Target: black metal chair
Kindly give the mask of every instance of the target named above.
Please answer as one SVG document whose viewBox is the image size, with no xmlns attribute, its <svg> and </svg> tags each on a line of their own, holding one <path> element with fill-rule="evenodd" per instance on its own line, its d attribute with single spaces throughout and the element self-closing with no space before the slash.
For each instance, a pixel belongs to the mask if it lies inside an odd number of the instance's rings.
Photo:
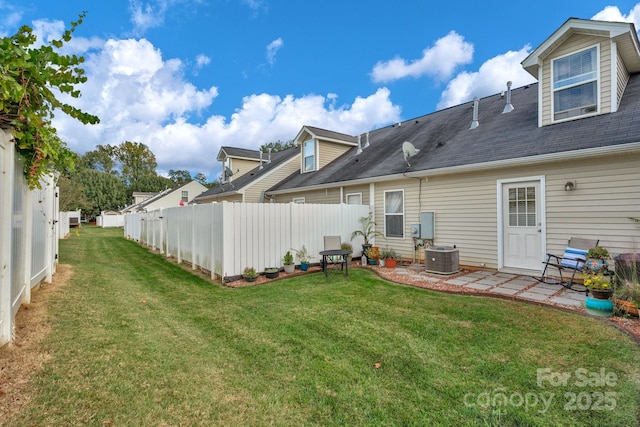
<svg viewBox="0 0 640 427">
<path fill-rule="evenodd" d="M 545 266 L 541 276 L 538 280 L 544 283 L 560 285 L 568 289 L 578 292 L 586 292 L 589 290 L 581 283 L 576 281 L 576 274 L 580 273 L 584 270 L 586 261 L 586 255 L 589 250 L 598 245 L 599 240 L 572 237 L 569 241 L 564 253 L 562 256 L 547 253 L 547 260 L 543 262 Z"/>
</svg>

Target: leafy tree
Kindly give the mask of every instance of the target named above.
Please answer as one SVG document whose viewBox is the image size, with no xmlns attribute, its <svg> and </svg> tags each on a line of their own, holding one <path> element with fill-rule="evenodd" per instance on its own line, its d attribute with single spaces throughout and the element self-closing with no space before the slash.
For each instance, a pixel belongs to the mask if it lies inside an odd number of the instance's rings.
<svg viewBox="0 0 640 427">
<path fill-rule="evenodd" d="M 93 202 L 85 196 L 85 187 L 77 181 L 65 176 L 60 176 L 57 183 L 59 188 L 59 207 L 60 211 L 73 211 L 80 209 L 83 211 L 91 211 L 94 206 Z"/>
<path fill-rule="evenodd" d="M 116 164 L 115 159 L 115 150 L 112 146 L 108 145 L 97 145 L 95 149 L 84 154 L 80 159 L 80 165 L 85 168 L 93 169 L 114 175 L 118 175 L 118 171 L 115 168 Z"/>
<path fill-rule="evenodd" d="M 205 174 L 204 174 L 200 172 L 196 174 L 193 179 L 201 184 L 206 186 L 207 183 Z"/>
<path fill-rule="evenodd" d="M 278 140 L 278 141 L 265 144 L 264 144 L 260 147 L 260 151 L 264 152 L 268 152 L 270 147 L 271 148 L 271 152 L 276 152 L 281 151 L 294 146 L 293 140 L 291 140 L 287 142 L 283 142 Z"/>
<path fill-rule="evenodd" d="M 169 179 L 174 182 L 178 187 L 192 181 L 193 180 L 189 171 L 185 170 L 176 170 L 170 169 L 168 173 L 169 175 Z"/>
<path fill-rule="evenodd" d="M 91 115 L 58 100 L 54 94 L 54 90 L 77 99 L 81 94 L 76 85 L 84 83 L 87 79 L 80 65 L 85 61 L 82 56 L 59 54 L 56 50 L 61 48 L 65 42 L 69 42 L 77 26 L 81 24 L 86 14 L 82 13 L 77 21 L 71 23 L 71 28 L 65 31 L 61 40 L 52 40 L 49 44 L 35 48 L 36 38 L 31 27 L 22 26 L 14 36 L 0 38 L 0 128 L 10 129 L 17 143 L 18 154 L 23 158 L 24 172 L 31 188 L 38 187 L 40 178 L 52 169 L 73 169 L 76 156 L 57 135 L 51 121 L 54 116 L 54 111 L 58 109 L 85 124 L 94 124 L 99 122 L 98 117 Z"/>
<path fill-rule="evenodd" d="M 74 176 L 74 184 L 78 184 L 84 188 L 84 197 L 92 202 L 93 206 L 84 210 L 89 217 L 94 217 L 100 214 L 101 211 L 118 210 L 127 204 L 127 189 L 121 180 L 113 175 L 95 170 L 91 169 L 83 169 Z"/>
<path fill-rule="evenodd" d="M 114 148 L 115 158 L 120 162 L 121 168 L 121 174 L 125 184 L 134 189 L 138 186 L 138 182 L 144 178 L 154 177 L 158 175 L 155 171 L 157 165 L 156 158 L 154 154 L 144 143 L 126 141 Z"/>
<path fill-rule="evenodd" d="M 156 174 L 152 175 L 146 176 L 140 179 L 133 185 L 132 184 L 129 188 L 131 194 L 133 191 L 146 192 L 159 192 L 169 188 L 175 188 L 176 184 L 168 178 L 162 177 Z"/>
</svg>

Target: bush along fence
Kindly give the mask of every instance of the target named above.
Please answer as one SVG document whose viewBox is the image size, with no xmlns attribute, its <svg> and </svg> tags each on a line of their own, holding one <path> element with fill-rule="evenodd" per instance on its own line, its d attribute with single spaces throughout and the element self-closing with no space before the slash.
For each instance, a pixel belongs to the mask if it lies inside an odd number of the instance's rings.
<svg viewBox="0 0 640 427">
<path fill-rule="evenodd" d="M 32 289 L 43 281 L 50 282 L 55 271 L 58 249 L 58 202 L 57 191 L 53 177 L 49 176 L 40 181 L 41 189 L 30 190 L 23 173 L 23 169 L 17 159 L 13 138 L 10 133 L 0 129 L 0 294 L 0 346 L 13 340 L 16 314 L 22 304 L 30 302 Z"/>
<path fill-rule="evenodd" d="M 304 246 L 313 258 L 312 262 L 320 262 L 319 252 L 324 249 L 324 236 L 340 236 L 343 241 L 350 241 L 351 232 L 359 228 L 358 218 L 369 215 L 369 207 L 362 205 L 247 203 L 229 203 L 223 202 L 163 209 L 144 213 L 134 213 L 126 215 L 124 232 L 126 238 L 134 240 L 180 262 L 190 263 L 194 269 L 200 268 L 210 273 L 212 279 L 233 280 L 241 275 L 245 267 L 252 267 L 261 272 L 270 267 L 282 267 L 284 254 L 291 249 L 299 250 Z M 360 248 L 361 241 L 354 241 L 354 248 Z"/>
</svg>

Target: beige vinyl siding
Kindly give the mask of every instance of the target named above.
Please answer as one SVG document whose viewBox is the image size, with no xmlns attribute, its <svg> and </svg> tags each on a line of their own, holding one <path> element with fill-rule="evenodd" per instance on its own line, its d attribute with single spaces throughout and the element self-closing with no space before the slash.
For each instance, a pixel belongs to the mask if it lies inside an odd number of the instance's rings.
<svg viewBox="0 0 640 427">
<path fill-rule="evenodd" d="M 241 194 L 235 194 L 233 195 L 229 195 L 211 200 L 210 202 L 239 202 L 239 203 L 243 202 L 243 195 Z"/>
<path fill-rule="evenodd" d="M 552 104 L 553 92 L 551 66 L 552 60 L 595 45 L 599 43 L 599 96 L 599 112 L 602 114 L 611 112 L 611 86 L 612 82 L 611 69 L 611 43 L 609 39 L 604 39 L 600 37 L 579 34 L 575 34 L 570 37 L 558 48 L 544 60 L 542 68 L 542 97 L 541 101 L 542 107 L 542 125 L 548 125 L 553 123 L 553 117 Z M 576 117 L 572 119 L 580 118 Z"/>
<path fill-rule="evenodd" d="M 640 153 L 622 156 L 611 156 L 593 160 L 574 162 L 560 162 L 469 174 L 434 176 L 423 182 L 422 210 L 435 212 L 435 235 L 434 244 L 450 246 L 455 245 L 459 248 L 461 265 L 486 267 L 496 269 L 498 265 L 498 232 L 497 181 L 538 176 L 544 176 L 546 181 L 546 208 L 546 252 L 562 253 L 569 239 L 573 236 L 597 239 L 614 254 L 640 250 L 640 229 L 627 219 L 631 216 L 640 217 L 640 172 L 636 166 L 640 160 Z M 577 181 L 577 191 L 564 191 L 565 182 Z M 411 202 L 407 202 L 407 224 L 413 223 Z M 382 198 L 376 207 L 376 215 L 383 215 Z M 376 198 L 381 197 L 382 189 L 376 186 Z M 420 259 L 424 259 L 424 250 L 420 248 Z M 404 195 L 409 200 L 409 192 Z"/>
<path fill-rule="evenodd" d="M 340 204 L 340 190 L 338 186 L 334 188 L 332 188 L 310 191 L 306 191 L 294 192 L 286 194 L 280 194 L 276 196 L 276 202 L 281 203 L 289 203 L 293 201 L 293 199 L 304 198 L 306 203 L 317 204 Z"/>
<path fill-rule="evenodd" d="M 343 189 L 343 203 L 346 203 L 346 195 L 349 194 L 358 193 L 362 194 L 362 205 L 370 205 L 370 193 L 369 186 L 367 183 L 366 185 L 354 186 L 345 186 Z"/>
<path fill-rule="evenodd" d="M 375 184 L 375 195 L 374 218 L 376 225 L 376 230 L 384 234 L 385 226 L 385 191 L 404 190 L 404 237 L 400 238 L 379 236 L 374 239 L 375 245 L 383 249 L 387 247 L 392 248 L 400 254 L 403 259 L 408 260 L 413 260 L 413 240 L 410 234 L 410 225 L 416 223 L 420 223 L 420 207 L 418 201 L 418 193 L 419 183 L 417 179 L 406 179 Z"/>
<path fill-rule="evenodd" d="M 341 144 L 330 142 L 320 140 L 318 143 L 319 167 L 322 168 L 343 154 L 352 147 L 348 145 Z"/>
<path fill-rule="evenodd" d="M 286 178 L 295 172 L 299 170 L 300 156 L 299 154 L 284 162 L 285 163 L 265 177 L 248 186 L 245 190 L 245 202 L 250 203 L 259 203 L 263 191 L 268 189 Z"/>
<path fill-rule="evenodd" d="M 259 161 L 245 160 L 247 159 L 230 158 L 230 167 L 233 173 L 231 181 L 245 174 L 251 170 L 259 166 Z"/>
<path fill-rule="evenodd" d="M 628 82 L 630 76 L 628 71 L 619 53 L 618 52 L 617 59 L 617 103 L 619 107 L 619 105 Z"/>
</svg>

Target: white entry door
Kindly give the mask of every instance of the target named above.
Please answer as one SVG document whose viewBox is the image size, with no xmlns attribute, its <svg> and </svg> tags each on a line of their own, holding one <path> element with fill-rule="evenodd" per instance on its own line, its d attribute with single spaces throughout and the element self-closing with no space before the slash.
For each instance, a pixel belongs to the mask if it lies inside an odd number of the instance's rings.
<svg viewBox="0 0 640 427">
<path fill-rule="evenodd" d="M 503 267 L 509 268 L 533 270 L 540 270 L 542 259 L 541 245 L 543 232 L 542 228 L 540 180 L 518 182 L 502 183 L 502 207 Z"/>
</svg>

